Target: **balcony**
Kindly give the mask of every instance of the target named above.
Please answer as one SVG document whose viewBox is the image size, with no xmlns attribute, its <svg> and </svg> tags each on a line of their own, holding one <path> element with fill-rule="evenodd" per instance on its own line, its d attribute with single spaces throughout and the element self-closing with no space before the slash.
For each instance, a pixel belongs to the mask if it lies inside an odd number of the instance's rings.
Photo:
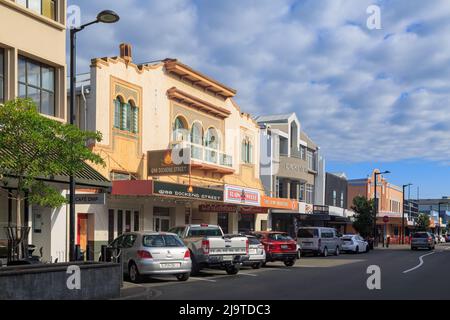
<svg viewBox="0 0 450 320">
<path fill-rule="evenodd" d="M 197 168 L 207 170 L 211 170 L 219 172 L 219 173 L 228 174 L 234 173 L 233 165 L 232 156 L 220 151 L 198 144 L 191 143 L 191 142 L 184 141 L 182 142 L 175 142 L 171 143 L 171 148 L 190 148 L 191 152 L 191 164 L 193 168 Z"/>
</svg>

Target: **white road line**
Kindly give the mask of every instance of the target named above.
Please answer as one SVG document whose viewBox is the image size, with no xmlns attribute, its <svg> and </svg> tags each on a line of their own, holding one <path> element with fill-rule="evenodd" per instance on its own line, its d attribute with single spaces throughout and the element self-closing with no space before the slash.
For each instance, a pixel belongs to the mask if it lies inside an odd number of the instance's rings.
<svg viewBox="0 0 450 320">
<path fill-rule="evenodd" d="M 240 273 L 242 272 L 238 273 L 238 275 L 242 275 L 249 276 L 257 277 L 259 275 L 248 273 Z"/>
<path fill-rule="evenodd" d="M 416 266 L 410 269 L 403 271 L 404 274 L 415 270 L 421 267 L 423 264 L 424 263 L 423 259 L 426 255 L 427 256 L 437 253 L 434 251 L 433 252 L 420 256 L 419 259 L 420 263 Z"/>
<path fill-rule="evenodd" d="M 201 278 L 194 277 L 190 277 L 190 279 L 195 280 L 205 281 L 210 282 L 217 282 L 216 280 Z"/>
</svg>

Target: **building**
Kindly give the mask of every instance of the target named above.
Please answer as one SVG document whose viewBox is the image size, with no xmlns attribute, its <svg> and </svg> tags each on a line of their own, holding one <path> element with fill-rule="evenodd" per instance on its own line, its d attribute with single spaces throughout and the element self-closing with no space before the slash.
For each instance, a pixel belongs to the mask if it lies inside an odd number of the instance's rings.
<svg viewBox="0 0 450 320">
<path fill-rule="evenodd" d="M 285 202 L 285 207 L 281 206 L 270 210 L 269 227 L 274 230 L 286 231 L 294 235 L 302 220 L 313 214 L 313 204 L 324 205 L 325 182 L 324 161 L 320 155 L 319 147 L 302 131 L 300 122 L 294 112 L 290 114 L 259 116 L 255 118 L 261 129 L 261 149 L 260 172 L 266 195 L 272 198 L 272 204 L 283 199 L 288 199 L 292 202 Z M 298 205 L 293 204 L 299 201 Z"/>
<path fill-rule="evenodd" d="M 429 199 L 419 199 L 415 201 L 418 207 L 418 211 L 430 215 L 431 223 L 430 227 L 438 234 L 440 228 L 441 229 L 447 227 L 450 216 L 450 197 L 446 196 L 441 197 L 443 198 Z"/>
<path fill-rule="evenodd" d="M 265 229 L 267 224 L 267 210 L 260 206 L 264 190 L 259 177 L 259 126 L 249 115 L 242 112 L 234 100 L 235 90 L 174 59 L 167 59 L 138 65 L 133 62 L 131 44 L 121 44 L 119 56 L 92 59 L 90 74 L 80 77 L 77 88 L 79 122 L 80 126 L 89 130 L 99 130 L 103 135 L 103 141 L 92 145 L 93 150 L 101 154 L 107 163 L 106 167 L 96 168 L 113 182 L 112 194 L 107 198 L 107 207 L 90 213 L 99 219 L 94 228 L 100 241 L 105 243 L 126 231 L 135 230 L 151 230 L 166 231 L 172 227 L 189 223 L 204 223 L 219 224 L 226 233 Z M 178 155 L 182 161 L 176 162 Z"/>
<path fill-rule="evenodd" d="M 65 122 L 67 118 L 66 97 L 66 0 L 34 0 L 22 1 L 0 0 L 0 103 L 20 97 L 25 97 L 33 99 L 42 115 L 56 121 Z M 67 261 L 69 243 L 68 232 L 68 206 L 53 209 L 32 205 L 25 200 L 22 204 L 22 226 L 29 227 L 28 243 L 36 246 L 35 254 L 42 252 L 42 261 Z M 0 180 L 2 190 L 7 192 L 0 192 L 0 258 L 4 257 L 4 252 L 7 242 L 6 227 L 16 227 L 16 205 L 9 193 L 14 190 L 14 177 L 4 175 Z M 89 166 L 85 165 L 84 169 L 75 177 L 78 187 L 98 191 L 107 190 L 110 185 L 108 181 Z M 63 195 L 67 195 L 69 176 L 51 177 L 48 183 L 57 188 Z M 4 150 L 0 150 L 0 156 L 5 156 Z"/>
<path fill-rule="evenodd" d="M 403 200 L 403 191 L 401 187 L 391 184 L 382 175 L 377 175 L 377 187 L 378 211 L 377 220 L 379 240 L 382 241 L 384 236 L 390 237 L 392 243 L 398 242 L 401 233 Z M 363 196 L 369 199 L 374 199 L 375 195 L 374 172 L 381 172 L 376 168 L 369 177 L 361 179 L 354 179 L 348 180 L 348 206 L 352 205 L 353 199 L 357 196 Z M 406 216 L 404 222 L 405 228 L 414 224 Z M 384 224 L 383 219 L 384 217 L 388 217 L 388 222 Z"/>
</svg>

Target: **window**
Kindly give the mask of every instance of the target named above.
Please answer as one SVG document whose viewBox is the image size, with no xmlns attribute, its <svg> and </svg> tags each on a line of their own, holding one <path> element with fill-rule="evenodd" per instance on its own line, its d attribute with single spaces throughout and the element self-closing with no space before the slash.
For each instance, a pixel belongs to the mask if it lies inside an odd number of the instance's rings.
<svg viewBox="0 0 450 320">
<path fill-rule="evenodd" d="M 219 136 L 217 130 L 214 128 L 209 128 L 207 131 L 205 139 L 205 146 L 209 148 L 216 149 L 216 150 L 219 149 L 220 145 Z"/>
<path fill-rule="evenodd" d="M 306 160 L 306 147 L 304 146 L 300 146 L 300 157 L 302 160 Z"/>
<path fill-rule="evenodd" d="M 125 213 L 125 232 L 130 232 L 131 230 L 131 211 L 127 210 Z"/>
<path fill-rule="evenodd" d="M 181 117 L 177 117 L 174 122 L 172 131 L 173 135 L 173 137 L 172 137 L 174 141 L 183 141 L 187 140 L 187 136 L 188 128 L 187 122 Z"/>
<path fill-rule="evenodd" d="M 252 145 L 250 140 L 247 136 L 242 142 L 241 159 L 243 163 L 245 163 L 249 164 L 253 162 L 252 155 Z"/>
<path fill-rule="evenodd" d="M 131 100 L 127 103 L 124 103 L 121 97 L 117 97 L 114 101 L 114 127 L 121 130 L 126 131 L 133 133 L 138 133 L 139 121 L 139 109 Z"/>
<path fill-rule="evenodd" d="M 307 160 L 308 164 L 308 169 L 316 171 L 315 164 L 314 157 L 314 153 L 313 151 L 308 149 L 306 153 Z"/>
<path fill-rule="evenodd" d="M 16 2 L 19 4 L 24 6 L 35 12 L 53 20 L 56 20 L 56 0 L 17 0 Z"/>
<path fill-rule="evenodd" d="M 110 174 L 110 179 L 115 181 L 118 180 L 136 180 L 135 174 L 112 171 Z"/>
<path fill-rule="evenodd" d="M 5 75 L 4 56 L 4 50 L 0 48 L 0 102 L 3 102 L 4 100 L 4 91 L 5 79 L 4 81 Z"/>
<path fill-rule="evenodd" d="M 302 183 L 300 185 L 299 197 L 299 201 L 304 202 L 306 199 L 305 189 L 305 185 L 306 184 Z"/>
<path fill-rule="evenodd" d="M 139 231 L 139 211 L 134 211 L 134 231 Z"/>
<path fill-rule="evenodd" d="M 196 122 L 192 125 L 191 131 L 191 135 L 190 139 L 191 143 L 201 145 L 203 145 L 203 129 L 200 123 Z"/>
<path fill-rule="evenodd" d="M 310 184 L 306 184 L 306 202 L 310 204 L 313 204 L 314 200 L 314 186 Z"/>
<path fill-rule="evenodd" d="M 333 206 L 336 206 L 337 200 L 337 194 L 336 190 L 333 190 Z"/>
<path fill-rule="evenodd" d="M 40 113 L 52 116 L 55 116 L 55 69 L 53 68 L 27 58 L 20 56 L 19 59 L 19 79 L 18 83 L 19 89 L 19 97 L 26 98 L 31 98 L 36 104 Z"/>
<path fill-rule="evenodd" d="M 155 247 L 159 248 L 164 247 L 183 247 L 184 245 L 182 241 L 176 236 L 172 235 L 147 235 L 143 237 L 143 246 L 148 247 Z"/>
<path fill-rule="evenodd" d="M 344 208 L 344 194 L 345 193 L 341 192 L 340 207 L 343 208 Z"/>
<path fill-rule="evenodd" d="M 122 235 L 123 231 L 123 212 L 122 210 L 118 210 L 117 217 L 117 233 L 118 235 Z"/>
</svg>

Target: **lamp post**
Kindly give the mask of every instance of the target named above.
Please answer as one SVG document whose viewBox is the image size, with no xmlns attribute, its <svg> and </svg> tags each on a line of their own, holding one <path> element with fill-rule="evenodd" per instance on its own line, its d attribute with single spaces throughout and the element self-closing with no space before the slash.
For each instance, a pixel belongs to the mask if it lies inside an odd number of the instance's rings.
<svg viewBox="0 0 450 320">
<path fill-rule="evenodd" d="M 377 224 L 378 206 L 377 187 L 377 177 L 378 175 L 387 174 L 391 172 L 389 171 L 385 171 L 383 172 L 374 172 L 374 196 L 375 206 L 374 223 L 374 227 L 373 225 L 374 231 L 374 245 L 378 246 L 378 242 L 376 241 L 377 229 Z"/>
<path fill-rule="evenodd" d="M 104 10 L 98 14 L 96 20 L 90 22 L 74 28 L 70 28 L 70 100 L 69 119 L 69 123 L 73 125 L 75 121 L 75 97 L 76 75 L 76 34 L 87 26 L 98 23 L 116 23 L 120 18 L 114 11 L 108 10 Z M 69 208 L 69 261 L 76 261 L 75 252 L 75 191 L 76 187 L 73 172 L 70 173 Z"/>
<path fill-rule="evenodd" d="M 404 220 L 405 210 L 405 188 L 411 186 L 412 184 L 413 183 L 409 183 L 404 185 L 403 186 L 403 193 L 402 210 L 402 227 L 401 240 L 401 244 L 404 244 L 405 230 Z M 409 202 L 409 198 L 408 196 L 408 200 Z"/>
<path fill-rule="evenodd" d="M 440 237 L 441 231 L 440 216 L 440 211 L 441 213 L 440 207 L 441 209 L 441 204 L 445 204 L 445 202 L 439 202 L 438 205 L 438 234 Z"/>
</svg>

